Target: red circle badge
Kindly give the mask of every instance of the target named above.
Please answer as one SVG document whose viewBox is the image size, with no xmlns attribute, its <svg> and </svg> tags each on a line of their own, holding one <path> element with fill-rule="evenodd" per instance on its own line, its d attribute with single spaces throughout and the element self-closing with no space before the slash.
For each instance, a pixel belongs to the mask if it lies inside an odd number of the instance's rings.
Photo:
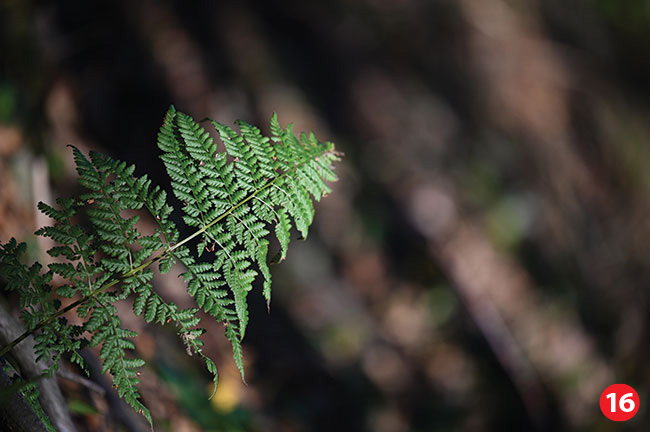
<svg viewBox="0 0 650 432">
<path fill-rule="evenodd" d="M 613 384 L 606 388 L 602 393 L 600 397 L 600 408 L 604 415 L 611 420 L 616 421 L 626 421 L 632 418 L 637 412 L 639 408 L 639 397 L 637 393 L 632 387 L 625 384 Z"/>
</svg>

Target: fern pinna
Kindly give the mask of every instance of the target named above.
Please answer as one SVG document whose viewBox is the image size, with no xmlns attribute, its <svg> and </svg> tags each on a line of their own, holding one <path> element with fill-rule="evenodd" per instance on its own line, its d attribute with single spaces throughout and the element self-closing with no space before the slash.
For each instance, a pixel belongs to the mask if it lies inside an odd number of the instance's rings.
<svg viewBox="0 0 650 432">
<path fill-rule="evenodd" d="M 296 136 L 291 125 L 283 129 L 274 114 L 270 123 L 271 138 L 263 136 L 258 128 L 242 121 L 236 122 L 241 133 L 215 121 L 211 121 L 225 147 L 223 152 L 207 131 L 188 116 L 171 107 L 158 134 L 158 143 L 174 195 L 182 202 L 183 221 L 196 232 L 181 240 L 165 190 L 153 184 L 147 176 L 134 177 L 135 167 L 93 151 L 88 157 L 72 147 L 80 184 L 88 190 L 78 197 L 58 199 L 55 207 L 40 202 L 39 209 L 55 221 L 54 225 L 39 229 L 37 233 L 58 243 L 47 253 L 58 260 L 44 271 L 38 263 L 26 267 L 18 258 L 26 246 L 13 240 L 0 246 L 0 269 L 9 289 L 19 290 L 27 332 L 0 351 L 1 357 L 29 334 L 35 334 L 37 356 L 50 360 L 49 374 L 56 369 L 61 355 L 70 354 L 70 360 L 83 367 L 83 361 L 77 351 L 84 346 L 99 347 L 104 372 L 109 372 L 120 395 L 151 422 L 151 415 L 141 401 L 136 385 L 144 361 L 133 356 L 135 332 L 123 328 L 114 303 L 132 296 L 134 313 L 148 322 L 173 323 L 189 354 L 201 356 L 217 385 L 217 367 L 202 351 L 200 320 L 197 308 L 183 309 L 163 299 L 154 289 L 151 265 L 156 263 L 162 273 L 168 273 L 177 262 L 184 269 L 181 275 L 197 307 L 224 324 L 226 335 L 232 345 L 235 362 L 244 380 L 241 342 L 248 323 L 247 296 L 258 278 L 262 284 L 262 293 L 269 306 L 271 298 L 271 274 L 268 267 L 269 235 L 273 230 L 279 244 L 279 251 L 273 261 L 285 259 L 292 223 L 305 238 L 314 215 L 313 199 L 319 200 L 331 191 L 326 182 L 337 180 L 331 166 L 340 156 L 332 143 L 318 141 L 313 134 Z M 148 212 L 158 224 L 153 235 L 144 235 L 138 230 L 139 210 Z M 74 308 L 83 325 L 70 325 L 62 315 Z M 51 284 L 54 276 L 66 282 L 54 290 Z M 58 296 L 72 299 L 69 305 L 62 307 L 53 290 Z"/>
</svg>

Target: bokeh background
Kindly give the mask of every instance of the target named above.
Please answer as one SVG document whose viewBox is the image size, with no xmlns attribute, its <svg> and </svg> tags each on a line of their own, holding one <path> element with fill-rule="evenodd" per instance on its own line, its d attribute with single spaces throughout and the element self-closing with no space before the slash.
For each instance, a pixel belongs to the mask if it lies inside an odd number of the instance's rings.
<svg viewBox="0 0 650 432">
<path fill-rule="evenodd" d="M 320 203 L 308 242 L 292 242 L 287 261 L 273 268 L 274 298 L 270 315 L 260 294 L 250 295 L 252 312 L 245 347 L 248 386 L 240 381 L 220 325 L 213 324 L 204 338 L 209 354 L 217 358 L 221 381 L 216 397 L 209 401 L 209 378 L 169 329 L 148 326 L 130 316 L 128 303 L 122 306 L 125 326 L 139 331 L 138 354 L 148 360 L 140 389 L 160 431 L 298 431 L 596 431 L 645 430 L 650 425 L 649 312 L 650 253 L 650 1 L 591 0 L 465 0 L 203 1 L 65 1 L 5 0 L 0 3 L 0 241 L 16 237 L 29 242 L 33 259 L 46 259 L 32 231 L 49 221 L 35 211 L 35 203 L 77 191 L 68 143 L 131 162 L 161 185 L 167 182 L 155 143 L 157 130 L 170 103 L 199 119 L 209 116 L 227 124 L 238 118 L 265 126 L 274 110 L 282 121 L 331 140 L 346 154 L 332 195 Z M 93 372 L 93 379 L 110 391 L 105 397 L 66 380 L 60 380 L 79 430 L 148 430 L 140 418 L 116 401 L 105 379 Z M 605 387 L 621 381 L 638 390 L 642 406 L 633 421 L 612 423 L 599 411 L 598 398 Z M 182 286 L 164 278 L 156 286 L 166 298 L 188 304 Z M 96 353 L 86 352 L 89 363 L 96 367 Z"/>
</svg>

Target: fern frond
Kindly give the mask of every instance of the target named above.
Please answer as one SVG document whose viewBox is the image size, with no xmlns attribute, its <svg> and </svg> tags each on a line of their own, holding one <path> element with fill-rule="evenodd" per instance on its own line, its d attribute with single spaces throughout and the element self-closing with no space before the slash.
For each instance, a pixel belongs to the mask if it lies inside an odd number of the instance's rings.
<svg viewBox="0 0 650 432">
<path fill-rule="evenodd" d="M 168 202 L 167 193 L 145 176 L 134 176 L 135 167 L 92 151 L 88 157 L 73 146 L 73 153 L 80 184 L 88 190 L 77 198 L 58 199 L 56 207 L 40 203 L 39 209 L 54 220 L 54 225 L 38 229 L 37 234 L 51 238 L 57 243 L 47 254 L 67 260 L 51 263 L 45 272 L 38 263 L 28 266 L 20 262 L 19 257 L 26 247 L 13 240 L 0 246 L 0 269 L 10 288 L 20 290 L 23 316 L 29 331 L 0 351 L 0 357 L 30 333 L 35 333 L 37 357 L 51 360 L 53 370 L 64 353 L 70 353 L 72 362 L 84 365 L 77 351 L 85 344 L 99 348 L 104 372 L 110 372 L 120 395 L 151 422 L 151 415 L 142 402 L 137 389 L 139 370 L 145 363 L 133 355 L 135 332 L 123 328 L 113 303 L 131 297 L 133 301 L 133 313 L 146 321 L 174 325 L 189 355 L 195 354 L 203 360 L 216 386 L 218 379 L 216 364 L 202 352 L 199 309 L 224 324 L 226 336 L 231 343 L 236 366 L 244 380 L 244 370 L 242 342 L 249 321 L 248 296 L 257 281 L 261 282 L 262 294 L 270 307 L 272 281 L 268 257 L 270 246 L 268 235 L 274 233 L 280 245 L 274 263 L 286 258 L 292 224 L 305 239 L 314 216 L 313 200 L 319 200 L 331 191 L 326 182 L 337 179 L 331 165 L 340 158 L 332 143 L 318 141 L 313 134 L 296 137 L 291 125 L 282 129 L 274 113 L 270 123 L 271 137 L 264 137 L 259 128 L 242 121 L 237 122 L 240 133 L 225 125 L 211 121 L 220 139 L 217 143 L 208 131 L 188 116 L 170 107 L 158 135 L 158 143 L 174 196 L 182 202 L 182 219 L 195 233 L 181 240 L 180 231 L 171 217 L 174 209 Z M 198 308 L 180 309 L 155 291 L 151 266 L 157 262 L 161 273 L 169 273 L 175 264 Z M 143 235 L 137 227 L 144 211 L 158 223 L 153 235 Z M 55 275 L 65 282 L 54 291 L 60 296 L 74 300 L 63 309 L 50 284 Z M 75 308 L 83 325 L 70 326 L 62 315 Z"/>
</svg>

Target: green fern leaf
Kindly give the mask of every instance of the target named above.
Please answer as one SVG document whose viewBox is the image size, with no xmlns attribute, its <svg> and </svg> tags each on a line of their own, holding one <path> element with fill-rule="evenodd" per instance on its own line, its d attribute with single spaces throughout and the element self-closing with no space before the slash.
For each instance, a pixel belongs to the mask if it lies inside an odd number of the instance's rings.
<svg viewBox="0 0 650 432">
<path fill-rule="evenodd" d="M 258 281 L 268 308 L 271 298 L 271 275 L 268 256 L 270 247 L 268 236 L 272 231 L 280 244 L 274 263 L 286 258 L 292 224 L 305 239 L 314 217 L 314 203 L 332 191 L 326 183 L 336 179 L 331 165 L 340 158 L 332 143 L 318 141 L 313 134 L 295 136 L 292 124 L 282 129 L 274 113 L 270 122 L 271 137 L 265 137 L 259 128 L 242 121 L 236 123 L 240 132 L 215 121 L 210 121 L 222 143 L 216 142 L 208 131 L 189 116 L 170 107 L 158 135 L 158 143 L 174 196 L 183 203 L 181 219 L 196 232 L 182 241 L 165 190 L 153 184 L 147 176 L 136 176 L 134 166 L 94 152 L 87 157 L 76 147 L 72 147 L 80 184 L 88 190 L 78 197 L 58 199 L 56 207 L 40 202 L 38 208 L 54 221 L 53 225 L 39 229 L 36 234 L 51 238 L 57 245 L 48 250 L 48 254 L 68 260 L 50 264 L 45 273 L 39 263 L 28 266 L 19 260 L 26 247 L 13 240 L 0 245 L 0 271 L 10 289 L 19 290 L 23 318 L 30 333 L 36 332 L 35 354 L 53 365 L 46 373 L 55 371 L 63 354 L 70 353 L 70 361 L 84 365 L 77 351 L 85 344 L 99 348 L 103 371 L 110 373 L 120 396 L 151 423 L 151 414 L 143 404 L 137 389 L 139 371 L 145 363 L 134 356 L 133 332 L 123 328 L 114 303 L 130 296 L 133 300 L 133 313 L 146 321 L 173 325 L 189 355 L 199 355 L 217 386 L 217 365 L 203 353 L 200 309 L 225 326 L 225 333 L 232 346 L 234 361 L 244 380 L 242 341 L 249 321 L 248 296 Z M 167 301 L 156 291 L 150 266 L 157 262 L 161 273 L 169 273 L 176 264 L 191 296 L 199 308 L 180 309 Z M 141 215 L 147 212 L 157 224 L 153 234 L 143 235 L 138 228 Z M 74 307 L 83 325 L 70 325 L 61 315 Z M 63 310 L 53 291 L 60 296 L 77 300 Z M 55 274 L 65 282 L 55 289 L 50 285 Z M 15 342 L 0 351 L 1 357 L 13 346 Z"/>
</svg>

